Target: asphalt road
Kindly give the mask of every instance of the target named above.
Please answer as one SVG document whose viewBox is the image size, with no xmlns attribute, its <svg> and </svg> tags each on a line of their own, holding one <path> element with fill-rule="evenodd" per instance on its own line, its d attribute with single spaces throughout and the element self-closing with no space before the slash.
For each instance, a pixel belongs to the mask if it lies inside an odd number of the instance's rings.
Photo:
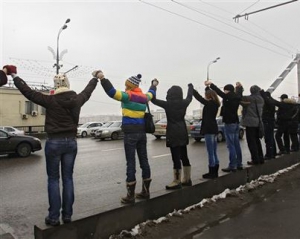
<svg viewBox="0 0 300 239">
<path fill-rule="evenodd" d="M 29 158 L 14 158 L 0 157 L 0 207 L 1 211 L 0 222 L 0 235 L 7 232 L 14 236 L 15 239 L 33 239 L 33 226 L 44 222 L 48 207 L 47 190 L 47 179 L 46 174 L 44 152 L 42 150 L 34 153 Z M 125 195 L 125 159 L 123 147 L 123 140 L 109 141 L 100 141 L 89 138 L 78 138 L 78 145 L 79 149 L 75 165 L 74 177 L 75 189 L 74 220 L 87 216 L 96 214 L 112 208 L 119 204 L 120 197 Z M 165 192 L 165 185 L 169 183 L 172 179 L 172 163 L 169 149 L 165 145 L 165 139 L 157 140 L 152 135 L 148 135 L 148 155 L 152 173 L 152 178 L 151 191 L 158 191 Z M 201 175 L 207 171 L 207 154 L 204 142 L 195 142 L 192 138 L 188 147 L 188 152 L 192 168 L 192 179 L 194 182 L 201 180 Z M 218 144 L 218 150 L 221 167 L 226 167 L 228 162 L 228 154 L 225 142 L 223 142 Z M 241 144 L 244 158 L 244 164 L 249 158 L 249 153 L 245 140 L 241 140 Z M 137 161 L 137 190 L 141 189 L 141 172 Z"/>
</svg>

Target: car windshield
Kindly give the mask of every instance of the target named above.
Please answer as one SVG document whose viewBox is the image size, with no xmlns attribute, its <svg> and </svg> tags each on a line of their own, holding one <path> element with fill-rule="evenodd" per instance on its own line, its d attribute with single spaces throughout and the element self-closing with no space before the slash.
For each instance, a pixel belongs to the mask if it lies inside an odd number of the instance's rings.
<svg viewBox="0 0 300 239">
<path fill-rule="evenodd" d="M 107 122 L 103 124 L 102 127 L 110 127 L 108 126 L 112 125 L 113 122 Z"/>
<path fill-rule="evenodd" d="M 119 127 L 121 124 L 121 122 L 114 122 L 108 127 Z"/>
<path fill-rule="evenodd" d="M 90 124 L 91 123 L 86 123 L 80 126 L 78 127 L 81 128 L 87 128 Z"/>
</svg>

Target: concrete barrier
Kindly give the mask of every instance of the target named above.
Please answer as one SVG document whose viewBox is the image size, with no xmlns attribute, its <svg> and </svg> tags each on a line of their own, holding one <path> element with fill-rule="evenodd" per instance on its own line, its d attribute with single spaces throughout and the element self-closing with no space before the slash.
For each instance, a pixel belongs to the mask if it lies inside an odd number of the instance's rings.
<svg viewBox="0 0 300 239">
<path fill-rule="evenodd" d="M 205 198 L 209 198 L 224 191 L 227 188 L 232 189 L 237 187 L 257 178 L 262 175 L 266 175 L 274 173 L 279 170 L 300 162 L 300 151 L 268 161 L 265 164 L 249 167 L 235 173 L 231 173 L 223 175 L 217 179 L 201 182 L 190 187 L 186 187 L 181 190 L 158 192 L 152 192 L 150 200 L 138 201 L 135 204 L 126 206 L 120 206 L 104 212 L 75 221 L 69 224 L 64 224 L 57 227 L 48 227 L 44 225 L 35 225 L 34 230 L 35 239 L 102 239 L 109 238 L 110 235 L 119 233 L 126 228 L 128 230 L 140 223 L 150 219 L 156 219 L 166 215 L 175 210 L 182 209 L 186 207 L 197 203 Z"/>
</svg>

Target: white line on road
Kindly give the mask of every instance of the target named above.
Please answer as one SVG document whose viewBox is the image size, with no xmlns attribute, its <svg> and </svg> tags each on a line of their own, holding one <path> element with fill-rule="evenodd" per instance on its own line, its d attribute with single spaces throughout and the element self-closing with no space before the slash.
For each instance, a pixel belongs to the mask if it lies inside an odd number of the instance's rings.
<svg viewBox="0 0 300 239">
<path fill-rule="evenodd" d="M 123 148 L 114 148 L 112 149 L 106 149 L 101 151 L 111 151 L 125 149 Z"/>
<path fill-rule="evenodd" d="M 154 156 L 151 158 L 156 158 L 169 156 L 172 154 L 163 154 L 161 155 Z"/>
</svg>

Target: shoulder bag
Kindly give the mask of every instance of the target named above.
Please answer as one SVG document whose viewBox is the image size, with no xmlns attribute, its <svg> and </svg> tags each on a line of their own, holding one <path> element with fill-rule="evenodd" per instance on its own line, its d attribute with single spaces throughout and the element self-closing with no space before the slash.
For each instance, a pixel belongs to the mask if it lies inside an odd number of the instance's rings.
<svg viewBox="0 0 300 239">
<path fill-rule="evenodd" d="M 155 132 L 155 125 L 153 120 L 153 116 L 150 111 L 149 105 L 147 102 L 146 104 L 148 112 L 145 112 L 144 118 L 145 124 L 145 132 L 147 133 L 151 133 L 151 134 Z"/>
</svg>

